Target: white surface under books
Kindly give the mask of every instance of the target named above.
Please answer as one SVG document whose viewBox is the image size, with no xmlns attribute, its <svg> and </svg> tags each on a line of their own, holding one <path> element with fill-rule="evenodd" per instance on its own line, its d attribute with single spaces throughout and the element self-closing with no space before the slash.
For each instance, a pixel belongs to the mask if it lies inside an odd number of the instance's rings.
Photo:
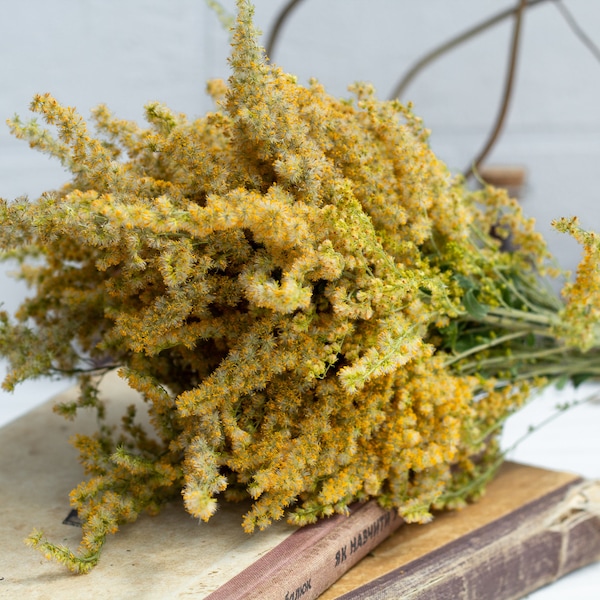
<svg viewBox="0 0 600 600">
<path fill-rule="evenodd" d="M 519 440 L 525 437 L 508 455 L 511 460 L 551 469 L 573 472 L 590 479 L 600 479 L 600 384 L 588 384 L 576 389 L 568 387 L 560 391 L 552 388 L 533 398 L 530 404 L 509 420 L 506 426 L 503 441 L 504 448 L 508 449 Z M 72 385 L 69 381 L 42 381 L 22 383 L 12 394 L 0 391 L 0 427 Z M 528 596 L 529 600 L 563 600 L 570 597 L 580 600 L 597 600 L 600 596 L 600 562 L 573 573 L 550 585 Z M 584 399 L 594 396 L 599 399 L 584 403 L 562 412 L 559 416 L 527 436 L 530 427 L 535 427 L 555 414 L 557 405 Z"/>
</svg>

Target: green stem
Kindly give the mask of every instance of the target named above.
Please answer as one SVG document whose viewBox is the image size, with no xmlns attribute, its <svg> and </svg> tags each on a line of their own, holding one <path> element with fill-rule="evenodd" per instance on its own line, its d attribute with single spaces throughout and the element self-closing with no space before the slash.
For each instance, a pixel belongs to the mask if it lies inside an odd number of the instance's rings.
<svg viewBox="0 0 600 600">
<path fill-rule="evenodd" d="M 556 320 L 556 313 L 548 312 L 548 314 L 541 314 L 513 308 L 492 307 L 482 321 L 497 326 L 499 325 L 508 328 L 512 328 L 521 326 L 525 323 L 533 323 L 549 327 L 553 325 Z"/>
<path fill-rule="evenodd" d="M 556 379 L 563 377 L 571 378 L 580 375 L 586 375 L 596 377 L 600 377 L 600 366 L 596 363 L 590 361 L 586 363 L 581 363 L 571 368 L 565 367 L 564 363 L 552 364 L 546 365 L 534 370 L 521 372 L 512 381 L 521 381 L 539 377 L 547 377 L 552 376 Z"/>
<path fill-rule="evenodd" d="M 565 347 L 553 347 L 542 350 L 517 353 L 509 355 L 496 356 L 473 361 L 462 365 L 457 369 L 462 373 L 466 373 L 475 368 L 484 368 L 502 364 L 503 362 L 508 363 L 513 363 L 521 361 L 534 360 L 555 355 L 565 355 Z"/>
<path fill-rule="evenodd" d="M 449 492 L 441 497 L 442 501 L 446 502 L 451 499 L 460 497 L 465 498 L 471 490 L 476 489 L 491 479 L 505 460 L 508 454 L 516 449 L 528 437 L 553 421 L 567 410 L 600 399 L 600 395 L 594 394 L 580 400 L 575 400 L 560 408 L 537 424 L 529 427 L 526 433 L 521 436 L 507 448 L 501 452 L 493 462 L 482 473 L 460 489 Z"/>
<path fill-rule="evenodd" d="M 553 421 L 567 410 L 592 401 L 600 397 L 596 394 L 595 394 L 580 400 L 574 400 L 566 405 L 559 408 L 553 413 L 534 426 L 530 426 L 527 432 L 521 436 L 500 454 L 503 460 L 507 455 L 509 453 L 516 449 L 519 445 L 533 433 L 539 430 Z"/>
<path fill-rule="evenodd" d="M 497 338 L 489 342 L 471 348 L 457 355 L 455 355 L 450 359 L 444 363 L 444 367 L 450 366 L 468 356 L 493 347 L 514 339 L 528 335 L 530 331 L 517 331 Z"/>
</svg>

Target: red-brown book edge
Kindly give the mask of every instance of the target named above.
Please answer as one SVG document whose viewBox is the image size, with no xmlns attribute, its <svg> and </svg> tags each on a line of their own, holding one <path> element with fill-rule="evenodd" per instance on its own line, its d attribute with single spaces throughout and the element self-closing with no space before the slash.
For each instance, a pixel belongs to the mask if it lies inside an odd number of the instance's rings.
<svg viewBox="0 0 600 600">
<path fill-rule="evenodd" d="M 396 530 L 403 522 L 395 511 L 382 509 L 375 500 L 362 504 L 353 504 L 349 516 L 336 515 L 311 525 L 299 529 L 270 551 L 208 596 L 205 600 L 229 600 L 233 598 L 272 600 L 308 600 L 316 598 L 368 553 Z"/>
</svg>

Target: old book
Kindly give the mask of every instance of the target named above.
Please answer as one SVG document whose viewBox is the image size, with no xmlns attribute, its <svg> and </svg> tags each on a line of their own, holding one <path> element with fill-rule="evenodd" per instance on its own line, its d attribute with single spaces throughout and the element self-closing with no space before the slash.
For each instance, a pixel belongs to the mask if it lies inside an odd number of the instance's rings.
<svg viewBox="0 0 600 600">
<path fill-rule="evenodd" d="M 373 502 L 355 506 L 350 517 L 336 516 L 309 527 L 297 529 L 280 521 L 265 531 L 250 535 L 243 533 L 240 525 L 245 506 L 223 504 L 211 522 L 199 524 L 186 513 L 179 502 L 171 504 L 158 517 L 143 517 L 108 540 L 99 566 L 88 575 L 75 576 L 23 545 L 23 538 L 35 527 L 43 530 L 51 540 L 76 548 L 81 534 L 69 518 L 68 492 L 84 478 L 68 439 L 72 433 L 93 431 L 94 419 L 85 417 L 71 423 L 52 413 L 49 402 L 0 430 L 0 598 L 67 598 L 88 597 L 96 599 L 144 598 L 274 599 L 353 598 L 461 598 L 460 589 L 479 590 L 490 584 L 507 595 L 494 594 L 494 598 L 516 598 L 573 569 L 597 559 L 600 554 L 600 523 L 590 506 L 591 499 L 598 503 L 598 487 L 573 475 L 507 463 L 483 500 L 460 512 L 443 514 L 428 526 L 408 526 Z M 139 401 L 136 395 L 111 376 L 103 389 L 116 420 L 125 405 Z M 505 579 L 523 581 L 518 590 L 498 588 L 501 574 Z M 490 597 L 470 593 L 467 597 Z"/>
<path fill-rule="evenodd" d="M 322 595 L 322 600 L 343 599 L 401 599 L 420 600 L 490 598 L 501 600 L 519 599 L 576 569 L 600 559 L 600 481 L 583 481 L 574 475 L 507 462 L 490 485 L 484 498 L 461 511 L 439 514 L 432 524 L 425 526 L 404 525 Z"/>
</svg>

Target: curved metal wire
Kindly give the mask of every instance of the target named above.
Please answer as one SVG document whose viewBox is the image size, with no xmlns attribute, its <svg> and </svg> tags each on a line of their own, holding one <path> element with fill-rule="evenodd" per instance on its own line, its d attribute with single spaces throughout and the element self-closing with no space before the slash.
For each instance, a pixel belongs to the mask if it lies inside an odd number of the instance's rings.
<svg viewBox="0 0 600 600">
<path fill-rule="evenodd" d="M 521 26 L 524 10 L 540 4 L 549 0 L 518 0 L 516 6 L 501 11 L 432 50 L 420 59 L 411 67 L 397 84 L 390 95 L 390 99 L 400 98 L 406 89 L 418 74 L 428 65 L 452 49 L 510 17 L 515 17 L 509 59 L 509 64 L 499 111 L 483 148 L 465 172 L 465 177 L 469 177 L 477 171 L 496 143 L 506 119 L 509 104 L 512 97 L 521 33 Z M 270 31 L 265 46 L 267 55 L 271 59 L 283 26 L 295 9 L 303 0 L 289 0 L 279 13 Z M 600 50 L 586 34 L 580 28 L 561 0 L 552 0 L 573 31 L 594 55 L 596 59 L 600 61 Z"/>
<path fill-rule="evenodd" d="M 586 47 L 592 54 L 596 60 L 600 62 L 600 49 L 596 43 L 586 34 L 576 20 L 571 12 L 561 0 L 554 0 L 554 4 L 567 24 L 575 35 Z"/>
<path fill-rule="evenodd" d="M 515 13 L 515 20 L 512 37 L 509 64 L 500 109 L 494 123 L 494 126 L 485 143 L 483 148 L 465 171 L 464 176 L 467 178 L 473 175 L 478 171 L 480 166 L 487 157 L 495 144 L 505 123 L 509 105 L 512 98 L 521 34 L 524 11 L 528 4 L 527 0 L 519 0 Z"/>
<path fill-rule="evenodd" d="M 396 85 L 388 98 L 393 99 L 400 98 L 405 90 L 421 70 L 449 51 L 470 39 L 516 14 L 519 9 L 518 6 L 500 12 L 451 39 L 430 51 L 416 62 L 409 69 Z M 525 7 L 529 8 L 547 1 L 548 0 L 528 0 Z"/>
<path fill-rule="evenodd" d="M 293 11 L 303 0 L 290 0 L 283 8 L 278 15 L 275 22 L 270 31 L 265 44 L 265 50 L 268 57 L 272 59 L 274 48 L 283 25 Z"/>
</svg>

